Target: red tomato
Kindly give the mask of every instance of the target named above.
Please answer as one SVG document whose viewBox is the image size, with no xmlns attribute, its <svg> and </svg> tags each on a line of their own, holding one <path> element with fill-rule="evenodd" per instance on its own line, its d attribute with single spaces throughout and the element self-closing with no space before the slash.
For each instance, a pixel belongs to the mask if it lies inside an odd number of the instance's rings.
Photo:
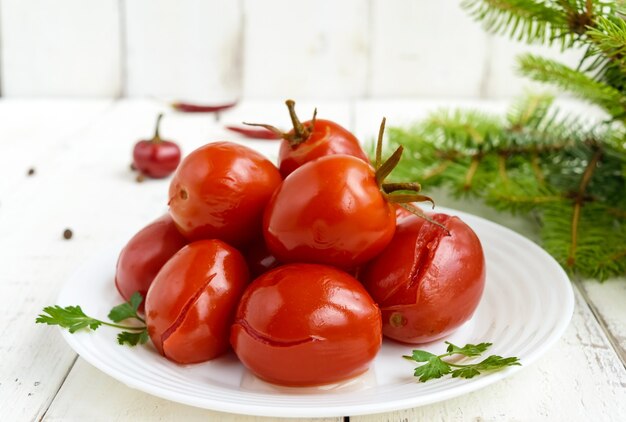
<svg viewBox="0 0 626 422">
<path fill-rule="evenodd" d="M 292 264 L 276 268 L 259 277 L 249 286 L 240 302 L 231 334 L 232 346 L 242 363 L 259 377 L 273 383 L 296 386 L 317 385 L 335 382 L 355 376 L 365 371 L 380 348 L 382 342 L 380 311 L 371 298 L 359 282 L 348 274 L 334 268 L 311 264 Z"/>
<path fill-rule="evenodd" d="M 185 158 L 176 172 L 170 186 L 169 195 L 170 213 L 182 234 L 192 241 L 207 238 L 216 238 L 238 247 L 248 244 L 260 235 L 263 211 L 270 197 L 282 180 L 276 167 L 260 154 L 247 147 L 227 142 L 217 142 L 208 144 L 194 151 Z"/>
<path fill-rule="evenodd" d="M 159 135 L 159 127 L 163 114 L 159 114 L 156 125 L 155 133 L 152 139 L 148 140 L 141 140 L 135 144 L 133 152 L 133 164 L 135 168 L 148 177 L 157 178 L 161 178 L 166 177 L 175 171 L 181 159 L 181 151 L 177 144 L 171 141 L 162 139 Z"/>
<path fill-rule="evenodd" d="M 351 269 L 369 260 L 382 251 L 392 238 L 395 230 L 395 209 L 385 198 L 376 180 L 374 171 L 370 165 L 354 157 L 343 155 L 330 155 L 305 164 L 284 180 L 268 204 L 264 216 L 263 229 L 268 248 L 280 262 L 307 262 L 331 265 L 346 269 Z"/>
<path fill-rule="evenodd" d="M 149 287 L 158 272 L 167 260 L 187 244 L 187 240 L 180 234 L 169 215 L 164 215 L 144 228 L 132 237 L 120 253 L 117 264 L 115 278 L 115 284 L 122 297 L 128 301 L 134 292 L 138 292 L 145 298 Z M 140 306 L 141 311 L 144 307 L 143 301 Z"/>
<path fill-rule="evenodd" d="M 249 280 L 248 272 L 244 259 L 238 251 L 219 240 L 202 240 L 187 245 L 171 258 L 163 267 L 151 285 L 146 300 L 146 321 L 150 337 L 157 350 L 168 359 L 178 363 L 197 363 L 214 358 L 224 353 L 229 348 L 229 331 L 238 302 Z"/>
<path fill-rule="evenodd" d="M 338 124 L 328 120 L 316 119 L 315 114 L 312 120 L 301 123 L 295 112 L 295 102 L 287 99 L 286 104 L 289 110 L 294 128 L 285 135 L 280 147 L 278 165 L 283 178 L 305 163 L 327 155 L 340 154 L 351 155 L 369 163 L 369 159 L 361 147 L 357 138 L 350 132 Z"/>
<path fill-rule="evenodd" d="M 383 333 L 388 337 L 405 343 L 423 343 L 432 341 L 448 335 L 471 317 L 480 301 L 485 281 L 485 261 L 480 241 L 471 228 L 458 218 L 442 214 L 433 214 L 431 218 L 447 227 L 449 235 L 443 229 L 416 216 L 405 217 L 398 224 L 393 240 L 382 253 L 363 267 L 360 273 L 361 280 L 381 309 L 383 318 Z"/>
</svg>

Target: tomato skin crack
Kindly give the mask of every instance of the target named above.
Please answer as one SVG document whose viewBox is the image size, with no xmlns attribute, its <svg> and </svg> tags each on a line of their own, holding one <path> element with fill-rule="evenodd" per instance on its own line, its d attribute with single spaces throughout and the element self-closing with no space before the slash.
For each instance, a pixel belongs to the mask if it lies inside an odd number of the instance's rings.
<svg viewBox="0 0 626 422">
<path fill-rule="evenodd" d="M 261 333 L 249 325 L 247 321 L 241 319 L 236 321 L 235 321 L 234 325 L 239 325 L 249 336 L 258 341 L 265 344 L 275 347 L 291 347 L 313 342 L 322 341 L 327 340 L 323 336 L 312 335 L 302 339 L 288 341 L 284 341 L 272 339 L 265 335 Z"/>
<path fill-rule="evenodd" d="M 175 332 L 184 321 L 189 311 L 198 300 L 203 293 L 204 293 L 211 282 L 216 276 L 216 273 L 210 275 L 207 279 L 187 301 L 180 311 L 179 314 L 172 324 L 162 333 L 161 338 L 161 343 L 165 354 L 165 343 L 168 338 Z"/>
</svg>

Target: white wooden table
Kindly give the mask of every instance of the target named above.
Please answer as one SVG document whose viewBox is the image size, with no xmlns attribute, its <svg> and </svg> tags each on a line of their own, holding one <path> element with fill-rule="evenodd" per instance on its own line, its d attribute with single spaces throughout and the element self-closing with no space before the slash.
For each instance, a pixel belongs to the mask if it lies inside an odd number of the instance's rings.
<svg viewBox="0 0 626 422">
<path fill-rule="evenodd" d="M 64 282 L 80 264 L 111 244 L 123 242 L 142 226 L 165 211 L 168 180 L 136 183 L 129 167 L 132 145 L 137 139 L 151 136 L 156 113 L 167 109 L 166 104 L 145 100 L 2 100 L 0 108 L 0 421 L 56 420 L 192 420 L 235 421 L 272 420 L 207 411 L 170 402 L 131 389 L 87 364 L 66 345 L 57 329 L 35 324 L 34 319 L 44 306 L 53 304 Z M 614 280 L 601 284 L 591 281 L 575 281 L 576 310 L 566 333 L 546 355 L 517 374 L 477 392 L 430 406 L 384 414 L 350 417 L 350 421 L 451 420 L 518 420 L 611 421 L 626 420 L 626 280 Z M 317 105 L 320 117 L 332 118 L 356 132 L 363 140 L 373 137 L 384 114 L 390 126 L 405 124 L 440 106 L 469 105 L 497 111 L 504 109 L 503 102 L 474 102 L 390 100 L 324 103 Z M 238 139 L 221 128 L 223 123 L 236 123 L 243 120 L 262 121 L 288 127 L 288 117 L 280 100 L 276 102 L 246 102 L 220 116 L 221 123 L 212 116 L 169 113 L 163 121 L 161 135 L 178 141 L 186 153 L 211 140 Z M 476 212 L 533 237 L 529 223 L 496 213 L 480 205 L 443 199 L 440 204 Z M 240 141 L 260 147 L 269 155 L 276 154 L 276 143 Z M 308 116 L 314 104 L 302 102 L 297 105 L 302 117 Z M 67 227 L 75 233 L 71 240 L 64 240 L 62 234 Z M 30 167 L 36 172 L 27 176 Z"/>
</svg>

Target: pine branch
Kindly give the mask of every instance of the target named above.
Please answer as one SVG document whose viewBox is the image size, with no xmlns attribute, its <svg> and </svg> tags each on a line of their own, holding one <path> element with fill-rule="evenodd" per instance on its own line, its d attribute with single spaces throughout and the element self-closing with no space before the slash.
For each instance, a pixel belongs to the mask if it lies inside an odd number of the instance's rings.
<svg viewBox="0 0 626 422">
<path fill-rule="evenodd" d="M 394 149 L 401 143 L 405 148 L 405 157 L 393 173 L 399 180 L 420 180 L 427 189 L 437 186 L 448 187 L 455 195 L 472 195 L 483 199 L 498 210 L 539 216 L 544 246 L 569 271 L 601 279 L 626 273 L 626 140 L 626 133 L 622 125 L 601 125 L 586 129 L 579 116 L 565 114 L 555 109 L 549 96 L 531 96 L 516 102 L 505 118 L 480 113 L 459 111 L 436 112 L 423 122 L 408 129 L 391 128 L 389 132 L 389 148 Z"/>
<path fill-rule="evenodd" d="M 593 74 L 594 79 L 610 85 L 610 86 L 623 92 L 626 88 L 626 21 L 621 18 L 614 18 L 599 17 L 595 28 L 591 28 L 587 33 L 590 44 L 587 49 L 587 51 L 581 62 L 580 68 L 586 72 Z"/>
<path fill-rule="evenodd" d="M 590 29 L 587 33 L 590 41 L 595 46 L 594 54 L 602 54 L 608 59 L 620 61 L 623 66 L 626 55 L 626 20 L 619 18 L 609 18 L 601 17 L 597 19 L 595 27 Z"/>
<path fill-rule="evenodd" d="M 626 97 L 618 90 L 610 86 L 594 80 L 583 73 L 550 59 L 543 58 L 530 54 L 526 54 L 518 57 L 518 66 L 521 73 L 530 78 L 540 82 L 550 83 L 570 92 L 574 95 L 603 107 L 614 119 L 626 120 Z"/>
<path fill-rule="evenodd" d="M 482 198 L 490 205 L 500 210 L 522 213 L 532 213 L 539 218 L 544 246 L 568 270 L 589 277 L 605 278 L 626 273 L 626 0 L 464 0 L 461 5 L 490 32 L 503 34 L 530 43 L 552 44 L 558 41 L 563 49 L 575 46 L 586 48 L 586 53 L 577 69 L 573 69 L 555 61 L 527 54 L 519 57 L 518 66 L 521 73 L 536 81 L 548 83 L 603 108 L 611 117 L 610 121 L 587 124 L 579 116 L 563 114 L 553 106 L 551 96 L 527 96 L 515 103 L 505 118 L 469 111 L 437 112 L 422 123 L 406 130 L 394 129 L 390 131 L 390 146 L 404 145 L 407 159 L 403 160 L 393 173 L 402 179 L 425 181 L 425 187 L 445 186 L 458 195 L 472 195 Z"/>
<path fill-rule="evenodd" d="M 556 7 L 551 7 L 550 2 L 527 0 L 465 0 L 461 4 L 475 20 L 483 21 L 483 25 L 487 31 L 497 34 L 507 35 L 514 39 L 531 43 L 552 44 L 555 40 L 560 40 L 563 47 L 571 45 L 577 37 L 570 32 L 567 15 Z"/>
</svg>

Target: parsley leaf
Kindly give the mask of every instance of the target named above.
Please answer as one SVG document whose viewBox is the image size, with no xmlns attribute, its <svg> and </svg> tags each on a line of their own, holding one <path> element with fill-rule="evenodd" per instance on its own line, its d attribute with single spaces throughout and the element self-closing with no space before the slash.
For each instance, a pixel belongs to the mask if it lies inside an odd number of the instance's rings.
<svg viewBox="0 0 626 422">
<path fill-rule="evenodd" d="M 109 319 L 114 322 L 119 322 L 131 318 L 135 318 L 144 321 L 138 316 L 137 311 L 139 306 L 143 300 L 142 296 L 136 291 L 131 297 L 129 301 L 112 308 L 108 315 Z"/>
<path fill-rule="evenodd" d="M 417 362 L 426 362 L 433 357 L 437 356 L 429 352 L 421 350 L 413 350 L 411 356 L 406 357 Z"/>
<path fill-rule="evenodd" d="M 455 354 L 461 354 L 468 357 L 480 356 L 483 353 L 493 344 L 491 343 L 480 343 L 476 345 L 474 344 L 467 344 L 463 347 L 459 347 L 447 341 L 444 343 L 448 344 L 447 351 L 450 355 Z"/>
<path fill-rule="evenodd" d="M 437 356 L 433 355 L 426 364 L 416 367 L 414 371 L 414 376 L 419 378 L 419 382 L 425 382 L 431 379 L 441 378 L 442 376 L 447 374 L 451 372 L 451 367 Z"/>
<path fill-rule="evenodd" d="M 480 371 L 478 370 L 473 366 L 468 366 L 470 367 L 464 367 L 455 369 L 451 374 L 452 377 L 455 378 L 459 377 L 464 378 L 468 378 L 466 379 L 472 378 L 477 375 L 480 375 Z"/>
<path fill-rule="evenodd" d="M 131 297 L 129 301 L 111 309 L 108 316 L 113 323 L 100 320 L 89 316 L 84 313 L 80 306 L 72 306 L 62 307 L 57 305 L 45 307 L 42 314 L 37 317 L 35 322 L 51 325 L 57 325 L 68 330 L 71 334 L 82 329 L 95 330 L 104 325 L 124 330 L 118 334 L 118 343 L 132 346 L 146 343 L 149 338 L 144 319 L 137 312 L 138 308 L 144 298 L 139 293 L 135 293 Z M 134 319 L 142 323 L 142 325 L 121 325 L 116 323 L 129 319 Z"/>
<path fill-rule="evenodd" d="M 415 368 L 414 372 L 414 376 L 418 378 L 420 382 L 425 382 L 431 379 L 441 378 L 444 375 L 450 374 L 454 378 L 472 378 L 482 373 L 482 371 L 495 371 L 500 370 L 508 366 L 517 366 L 521 365 L 517 357 L 510 357 L 506 358 L 496 355 L 492 355 L 477 363 L 471 364 L 459 364 L 442 360 L 445 356 L 460 355 L 467 357 L 474 357 L 479 356 L 493 344 L 489 343 L 467 344 L 463 348 L 447 342 L 448 346 L 445 354 L 438 355 L 422 350 L 413 350 L 411 356 L 402 356 L 405 358 L 423 364 Z"/>
<path fill-rule="evenodd" d="M 522 366 L 517 357 L 512 357 L 504 358 L 500 356 L 496 355 L 492 355 L 487 358 L 479 363 L 475 365 L 476 369 L 484 371 L 488 371 L 495 370 L 508 366 Z"/>
<path fill-rule="evenodd" d="M 70 306 L 63 308 L 57 305 L 45 307 L 43 310 L 44 313 L 39 315 L 36 320 L 36 323 L 44 323 L 50 325 L 58 325 L 69 330 L 71 334 L 81 329 L 88 328 L 92 330 L 95 330 L 102 325 L 102 321 L 87 316 L 83 311 L 80 306 Z"/>
<path fill-rule="evenodd" d="M 124 331 L 118 334 L 117 339 L 120 345 L 126 344 L 130 346 L 135 346 L 138 344 L 145 344 L 149 340 L 149 336 L 146 328 L 142 331 L 138 332 L 132 332 Z"/>
</svg>

